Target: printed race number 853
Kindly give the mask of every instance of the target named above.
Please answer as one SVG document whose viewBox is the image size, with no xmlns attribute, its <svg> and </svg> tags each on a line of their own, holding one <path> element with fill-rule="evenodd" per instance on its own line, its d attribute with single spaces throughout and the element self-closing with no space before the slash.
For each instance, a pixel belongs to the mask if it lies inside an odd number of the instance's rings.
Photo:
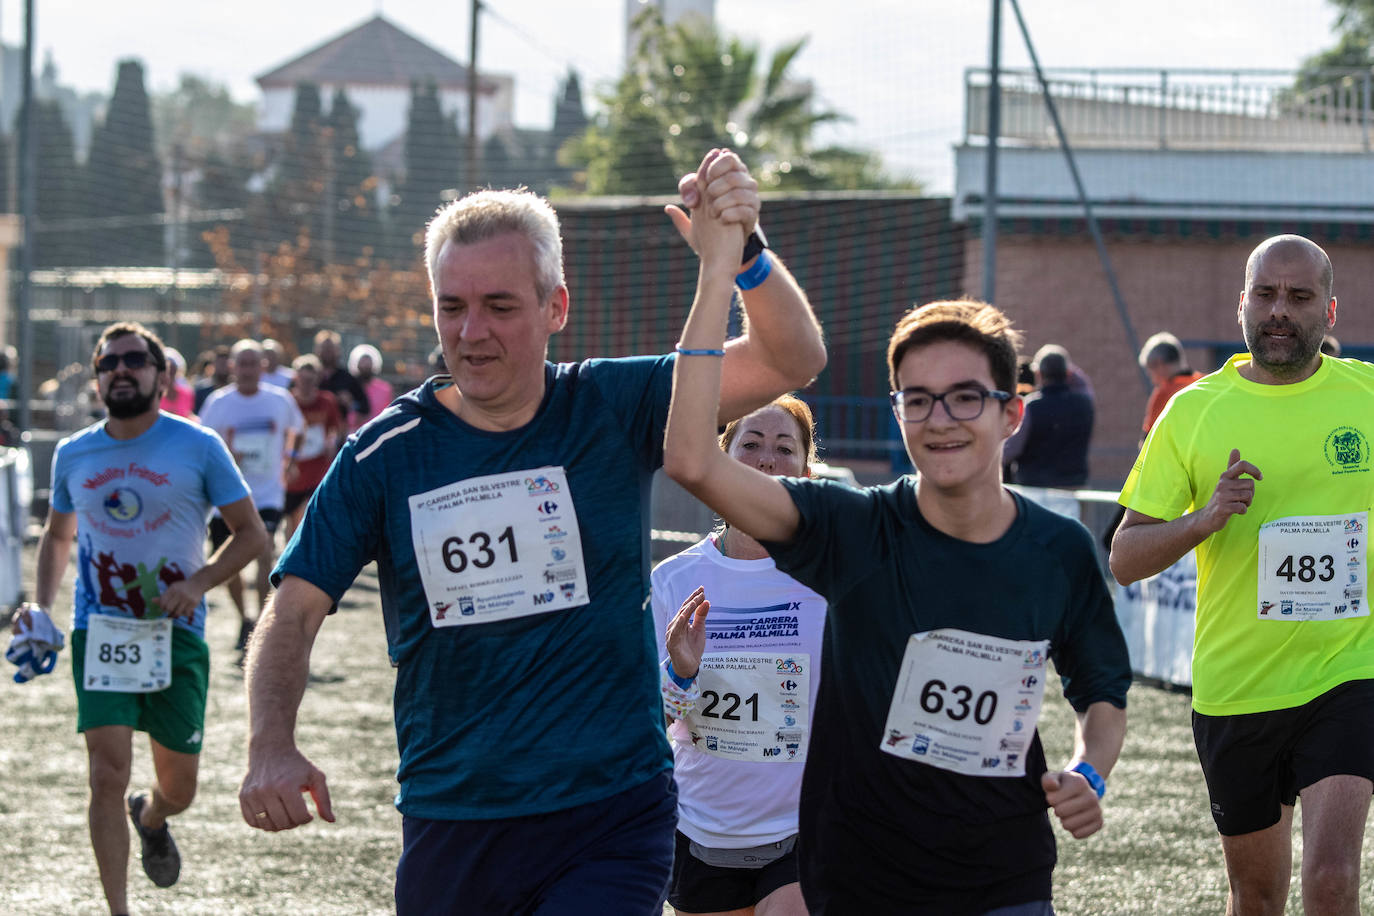
<svg viewBox="0 0 1374 916">
<path fill-rule="evenodd" d="M 98 653 L 98 660 L 103 663 L 126 664 L 138 664 L 141 660 L 140 646 L 136 644 L 128 645 L 114 645 L 107 643 L 100 643 Z"/>
</svg>

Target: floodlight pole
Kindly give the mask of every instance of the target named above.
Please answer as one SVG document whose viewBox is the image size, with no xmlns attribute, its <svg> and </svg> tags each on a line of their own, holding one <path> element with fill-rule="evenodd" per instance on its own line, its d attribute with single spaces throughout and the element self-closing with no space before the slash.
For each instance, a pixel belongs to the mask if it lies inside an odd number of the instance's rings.
<svg viewBox="0 0 1374 916">
<path fill-rule="evenodd" d="M 478 45 L 478 24 L 481 7 L 481 0 L 471 0 L 471 11 L 469 59 L 467 79 L 468 115 L 467 159 L 467 191 L 475 190 L 479 179 L 479 146 L 477 134 L 478 117 L 477 112 L 479 93 L 477 65 Z"/>
<path fill-rule="evenodd" d="M 997 207 L 998 196 L 997 183 L 998 151 L 1000 128 L 1000 15 L 1002 0 L 991 0 L 991 23 L 989 57 L 989 72 L 984 201 L 982 233 L 983 265 L 983 300 L 991 303 L 995 301 L 996 289 L 996 257 L 998 224 Z"/>
<path fill-rule="evenodd" d="M 33 394 L 33 370 L 34 356 L 31 314 L 32 304 L 32 273 L 35 263 L 36 184 L 37 146 L 33 77 L 34 0 L 25 0 L 25 15 L 22 86 L 22 118 L 18 175 L 23 237 L 20 259 L 20 283 L 18 299 L 19 349 L 19 400 L 18 425 L 21 431 L 29 431 L 31 424 L 31 401 Z"/>
</svg>

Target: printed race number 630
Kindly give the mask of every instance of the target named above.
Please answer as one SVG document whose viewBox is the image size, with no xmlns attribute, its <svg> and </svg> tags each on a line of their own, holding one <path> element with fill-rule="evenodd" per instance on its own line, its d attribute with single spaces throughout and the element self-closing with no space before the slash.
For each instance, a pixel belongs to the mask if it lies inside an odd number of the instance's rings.
<svg viewBox="0 0 1374 916">
<path fill-rule="evenodd" d="M 969 716 L 971 711 L 976 724 L 984 725 L 990 722 L 995 714 L 998 702 L 996 691 L 983 691 L 973 703 L 973 689 L 964 685 L 947 686 L 942 680 L 933 679 L 926 682 L 921 691 L 919 701 L 922 709 L 931 714 L 938 714 L 942 709 L 952 721 L 961 721 Z M 952 705 L 946 709 L 946 693 L 952 696 Z"/>
</svg>

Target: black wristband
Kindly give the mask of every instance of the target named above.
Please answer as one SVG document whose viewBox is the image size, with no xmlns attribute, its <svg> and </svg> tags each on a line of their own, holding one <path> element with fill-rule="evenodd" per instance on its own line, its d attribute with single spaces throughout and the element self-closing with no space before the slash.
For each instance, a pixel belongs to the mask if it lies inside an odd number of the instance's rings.
<svg viewBox="0 0 1374 916">
<path fill-rule="evenodd" d="M 755 228 L 748 237 L 744 246 L 741 264 L 746 264 L 752 259 L 758 256 L 761 252 L 769 247 L 761 225 L 756 224 Z"/>
</svg>

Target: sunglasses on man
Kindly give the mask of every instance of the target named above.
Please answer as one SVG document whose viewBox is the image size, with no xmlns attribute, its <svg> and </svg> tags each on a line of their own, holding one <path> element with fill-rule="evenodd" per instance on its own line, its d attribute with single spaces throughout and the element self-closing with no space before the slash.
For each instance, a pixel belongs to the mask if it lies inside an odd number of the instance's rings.
<svg viewBox="0 0 1374 916">
<path fill-rule="evenodd" d="M 101 357 L 94 363 L 98 372 L 105 373 L 116 371 L 121 362 L 128 370 L 138 370 L 152 363 L 152 355 L 146 351 L 132 351 L 122 354 L 107 354 Z"/>
</svg>

